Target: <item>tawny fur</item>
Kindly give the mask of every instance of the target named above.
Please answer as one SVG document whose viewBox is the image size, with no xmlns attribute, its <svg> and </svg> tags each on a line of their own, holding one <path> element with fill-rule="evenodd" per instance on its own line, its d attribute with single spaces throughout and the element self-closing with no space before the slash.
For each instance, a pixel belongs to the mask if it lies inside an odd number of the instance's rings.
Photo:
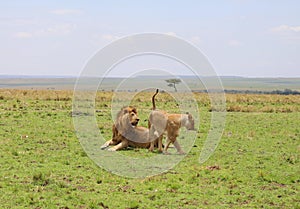
<svg viewBox="0 0 300 209">
<path fill-rule="evenodd" d="M 130 107 L 125 107 L 123 108 L 118 112 L 116 120 L 112 128 L 113 135 L 111 140 L 107 141 L 106 143 L 101 146 L 101 149 L 105 149 L 112 145 L 116 145 L 108 149 L 110 151 L 116 151 L 122 149 L 123 149 L 129 146 L 141 148 L 148 148 L 150 147 L 149 136 L 149 129 L 145 128 L 146 127 L 137 126 L 139 119 L 137 115 L 137 111 L 136 108 L 129 106 Z"/>
<path fill-rule="evenodd" d="M 154 144 L 157 139 L 158 141 L 158 151 L 160 152 L 164 151 L 167 155 L 167 150 L 170 144 L 173 143 L 176 149 L 179 154 L 184 154 L 184 152 L 176 139 L 179 135 L 180 128 L 185 127 L 189 130 L 194 130 L 194 120 L 191 114 L 170 114 L 164 111 L 156 110 L 155 97 L 158 93 L 158 88 L 156 92 L 153 96 L 152 101 L 153 107 L 149 117 L 148 127 L 150 131 L 149 135 L 151 143 L 149 150 L 152 151 L 154 150 Z M 162 145 L 162 141 L 164 132 L 167 136 L 167 142 L 163 151 Z"/>
</svg>

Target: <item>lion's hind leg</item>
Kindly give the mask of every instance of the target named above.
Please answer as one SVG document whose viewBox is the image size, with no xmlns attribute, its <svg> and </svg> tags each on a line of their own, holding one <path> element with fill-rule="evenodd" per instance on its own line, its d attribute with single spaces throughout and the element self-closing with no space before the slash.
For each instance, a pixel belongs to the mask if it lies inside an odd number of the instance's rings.
<svg viewBox="0 0 300 209">
<path fill-rule="evenodd" d="M 158 152 L 163 152 L 162 143 L 163 137 L 163 133 L 159 133 L 154 127 L 154 125 L 151 125 L 149 132 L 149 138 L 151 143 L 150 144 L 149 151 L 153 152 L 154 150 L 155 145 L 158 149 Z"/>
<path fill-rule="evenodd" d="M 167 150 L 168 149 L 170 144 L 171 144 L 172 141 L 168 138 L 167 137 L 167 141 L 163 151 L 164 154 L 169 154 Z"/>
</svg>

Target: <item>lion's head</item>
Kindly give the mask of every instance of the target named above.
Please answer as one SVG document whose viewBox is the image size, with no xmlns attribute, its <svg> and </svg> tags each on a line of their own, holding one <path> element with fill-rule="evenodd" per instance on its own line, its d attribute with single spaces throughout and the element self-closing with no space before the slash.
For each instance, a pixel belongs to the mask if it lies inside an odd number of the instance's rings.
<svg viewBox="0 0 300 209">
<path fill-rule="evenodd" d="M 116 126 L 119 132 L 122 132 L 122 130 L 127 129 L 130 127 L 136 127 L 138 124 L 139 120 L 136 108 L 131 106 L 127 106 L 129 107 L 124 107 L 118 112 L 116 122 Z"/>
<path fill-rule="evenodd" d="M 127 106 L 129 107 L 123 107 L 119 112 L 117 116 L 117 120 L 121 120 L 121 117 L 124 121 L 124 118 L 127 118 L 128 122 L 133 126 L 134 126 L 134 127 L 138 125 L 139 120 L 136 108 L 131 106 Z"/>
</svg>

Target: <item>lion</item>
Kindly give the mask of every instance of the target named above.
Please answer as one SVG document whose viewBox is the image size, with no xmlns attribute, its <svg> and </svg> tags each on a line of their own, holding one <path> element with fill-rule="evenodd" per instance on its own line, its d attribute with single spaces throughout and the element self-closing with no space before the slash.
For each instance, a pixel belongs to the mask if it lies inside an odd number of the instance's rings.
<svg viewBox="0 0 300 209">
<path fill-rule="evenodd" d="M 155 94 L 152 97 L 152 102 L 153 106 L 149 118 L 148 123 L 148 127 L 150 131 L 149 135 L 151 143 L 149 150 L 152 151 L 154 150 L 154 144 L 157 139 L 158 141 L 158 151 L 163 153 L 168 154 L 167 150 L 170 144 L 173 143 L 176 149 L 179 154 L 185 154 L 181 147 L 176 139 L 179 135 L 180 127 L 184 127 L 188 130 L 195 130 L 194 124 L 194 120 L 192 115 L 188 113 L 184 114 L 170 114 L 165 111 L 156 110 L 155 101 L 155 96 L 158 94 L 159 90 L 157 89 Z M 163 151 L 162 145 L 162 141 L 164 132 L 167 136 L 167 141 Z"/>
<path fill-rule="evenodd" d="M 124 107 L 118 112 L 115 123 L 113 124 L 112 129 L 113 134 L 112 139 L 107 141 L 106 143 L 101 146 L 101 149 L 105 149 L 112 145 L 116 145 L 108 149 L 108 151 L 115 151 L 123 149 L 128 147 L 128 146 L 140 148 L 150 148 L 149 133 L 149 129 L 141 126 L 137 126 L 139 121 L 136 108 L 131 106 L 127 106 L 129 107 Z"/>
</svg>

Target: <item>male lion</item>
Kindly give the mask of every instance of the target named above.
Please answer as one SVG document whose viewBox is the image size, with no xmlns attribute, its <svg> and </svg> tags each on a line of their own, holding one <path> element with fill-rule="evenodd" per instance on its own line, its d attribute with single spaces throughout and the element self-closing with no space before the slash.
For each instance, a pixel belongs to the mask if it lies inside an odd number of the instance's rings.
<svg viewBox="0 0 300 209">
<path fill-rule="evenodd" d="M 116 145 L 108 149 L 110 151 L 116 151 L 125 148 L 129 146 L 143 148 L 149 148 L 150 144 L 149 139 L 149 129 L 145 128 L 146 127 L 137 126 L 139 121 L 136 108 L 135 108 L 131 106 L 127 106 L 129 107 L 124 107 L 118 112 L 116 120 L 112 128 L 113 135 L 112 139 L 108 141 L 100 147 L 102 148 L 100 149 L 104 149 L 112 145 Z"/>
<path fill-rule="evenodd" d="M 155 140 L 158 139 L 158 148 L 159 152 L 162 152 L 162 142 L 163 134 L 166 133 L 167 135 L 167 143 L 164 148 L 164 154 L 168 154 L 167 150 L 171 142 L 173 143 L 176 149 L 179 154 L 185 154 L 181 148 L 177 140 L 176 140 L 179 133 L 180 127 L 184 127 L 188 130 L 195 130 L 194 125 L 194 120 L 192 115 L 188 113 L 186 114 L 170 114 L 164 111 L 156 110 L 155 101 L 155 97 L 158 93 L 159 90 L 157 89 L 155 94 L 153 95 L 152 100 L 153 107 L 149 117 L 149 121 L 148 126 L 150 130 L 149 136 L 151 143 L 149 150 L 153 152 Z"/>
</svg>

